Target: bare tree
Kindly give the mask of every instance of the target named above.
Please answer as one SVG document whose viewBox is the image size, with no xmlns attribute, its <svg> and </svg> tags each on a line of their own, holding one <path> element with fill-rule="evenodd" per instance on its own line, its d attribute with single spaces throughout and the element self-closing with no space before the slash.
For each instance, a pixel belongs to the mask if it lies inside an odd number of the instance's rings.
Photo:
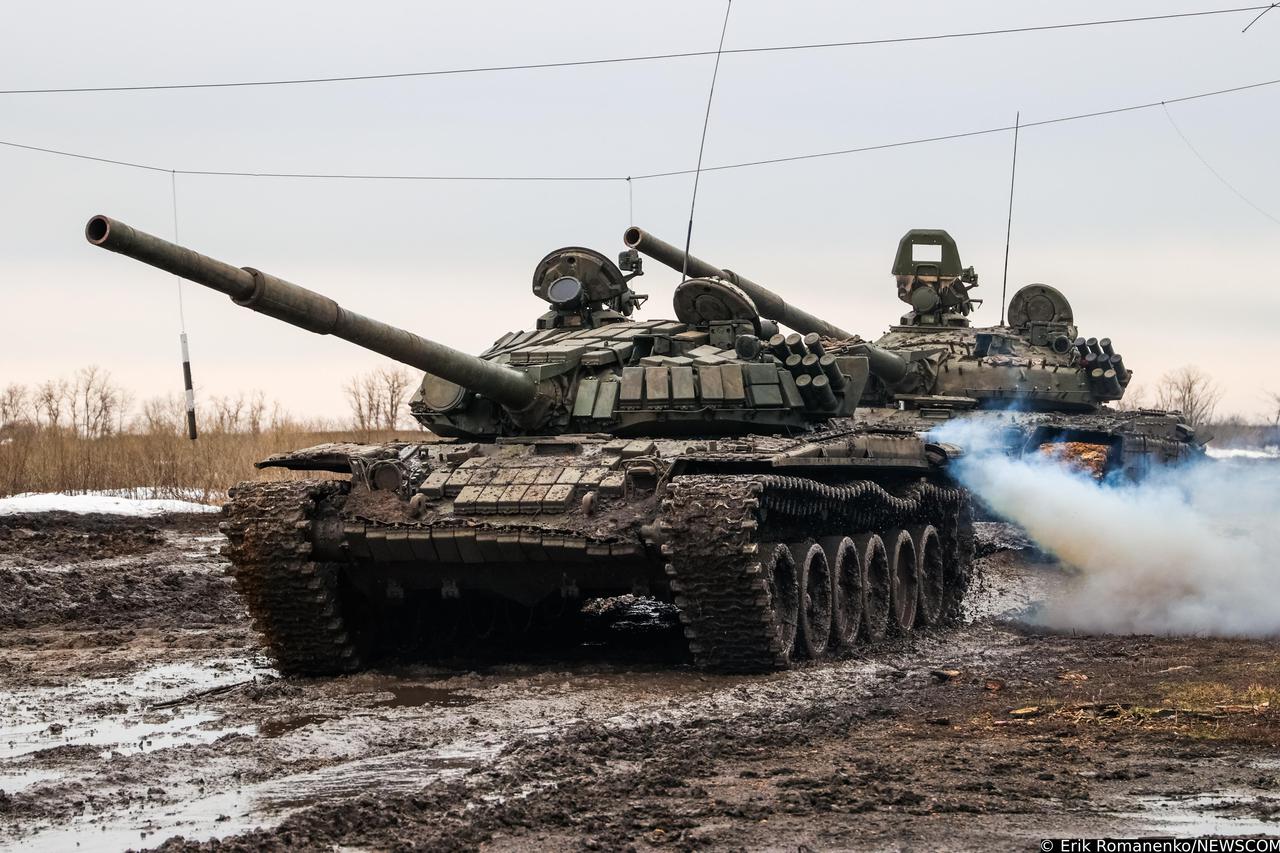
<svg viewBox="0 0 1280 853">
<path fill-rule="evenodd" d="M 1280 392 L 1265 392 L 1271 412 L 1271 422 L 1273 426 L 1280 427 Z"/>
<path fill-rule="evenodd" d="M 262 431 L 266 415 L 267 406 L 263 392 L 259 390 L 253 393 L 248 402 L 245 414 L 245 424 L 249 432 L 254 435 L 259 435 Z"/>
<path fill-rule="evenodd" d="M 269 428 L 273 431 L 282 431 L 292 426 L 292 419 L 278 401 L 273 401 L 269 418 Z"/>
<path fill-rule="evenodd" d="M 210 431 L 221 433 L 231 433 L 243 431 L 243 423 L 247 404 L 243 391 L 235 396 L 210 396 L 208 406 L 212 419 L 212 426 Z"/>
<path fill-rule="evenodd" d="M 398 427 L 406 397 L 413 384 L 413 375 L 404 367 L 385 367 L 376 371 L 373 375 L 380 391 L 380 406 L 379 419 L 381 427 L 386 430 L 394 430 Z"/>
<path fill-rule="evenodd" d="M 344 386 L 345 391 L 352 414 L 352 427 L 359 431 L 370 431 L 376 427 L 378 408 L 377 402 L 376 389 L 369 380 L 369 375 L 358 375 L 351 378 Z"/>
<path fill-rule="evenodd" d="M 36 392 L 36 398 L 37 418 L 43 425 L 55 430 L 60 427 L 64 411 L 64 407 L 68 397 L 72 396 L 70 388 L 65 380 L 48 380 L 40 385 Z"/>
<path fill-rule="evenodd" d="M 185 402 L 173 393 L 162 397 L 156 396 L 143 401 L 136 428 L 153 435 L 181 433 L 185 428 Z"/>
<path fill-rule="evenodd" d="M 132 395 L 113 383 L 109 372 L 94 364 L 77 372 L 72 384 L 60 383 L 64 405 L 70 412 L 72 425 L 82 436 L 97 437 L 109 434 L 121 426 L 126 416 Z"/>
<path fill-rule="evenodd" d="M 413 374 L 405 368 L 395 367 L 384 367 L 351 378 L 344 387 L 352 414 L 352 424 L 355 429 L 365 431 L 378 429 L 391 431 L 398 427 L 406 398 L 414 384 Z"/>
<path fill-rule="evenodd" d="M 10 383 L 0 393 L 0 427 L 32 420 L 32 406 L 35 400 L 25 385 Z"/>
<path fill-rule="evenodd" d="M 1156 405 L 1160 408 L 1180 411 L 1191 425 L 1196 426 L 1209 423 L 1213 418 L 1222 395 L 1222 391 L 1213 379 L 1195 366 L 1184 366 L 1163 375 L 1156 389 Z"/>
</svg>

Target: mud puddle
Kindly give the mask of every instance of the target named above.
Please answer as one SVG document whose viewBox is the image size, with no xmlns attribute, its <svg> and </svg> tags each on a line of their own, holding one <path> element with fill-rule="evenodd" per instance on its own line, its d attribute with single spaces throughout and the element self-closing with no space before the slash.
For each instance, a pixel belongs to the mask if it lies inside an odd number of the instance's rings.
<svg viewBox="0 0 1280 853">
<path fill-rule="evenodd" d="M 421 685 L 412 685 L 408 686 L 395 686 L 390 689 L 391 697 L 376 704 L 384 707 L 420 707 L 427 706 L 450 707 L 465 707 L 476 702 L 476 697 L 445 688 Z"/>
<path fill-rule="evenodd" d="M 211 742 L 230 733 L 246 730 L 244 726 L 219 726 L 220 714 L 168 705 L 193 692 L 206 691 L 248 682 L 258 677 L 273 677 L 273 671 L 263 664 L 241 659 L 216 659 L 199 663 L 168 663 L 150 667 L 128 676 L 77 680 L 64 686 L 11 689 L 0 694 L 0 760 L 66 747 L 99 747 L 103 754 L 141 752 L 186 744 Z"/>
<path fill-rule="evenodd" d="M 1259 791 L 1237 790 L 1194 794 L 1185 796 L 1152 796 L 1138 799 L 1139 810 L 1121 814 L 1122 818 L 1143 822 L 1155 832 L 1182 837 L 1203 836 L 1276 835 L 1280 828 L 1277 817 L 1263 818 L 1249 814 L 1260 808 L 1273 816 L 1280 812 L 1280 799 L 1260 795 Z"/>
<path fill-rule="evenodd" d="M 49 748 L 0 765 L 0 772 L 38 773 L 10 791 L 11 801 L 34 811 L 33 819 L 10 837 L 16 850 L 62 850 L 75 841 L 89 840 L 93 849 L 119 850 L 158 842 L 177 834 L 206 840 L 275 825 L 302 809 L 352 799 L 374 790 L 381 796 L 406 795 L 488 766 L 515 743 L 552 738 L 577 725 L 601 725 L 626 736 L 658 721 L 739 713 L 762 702 L 795 702 L 812 676 L 797 672 L 751 679 L 705 676 L 685 671 L 577 664 L 569 668 L 506 666 L 487 672 L 415 672 L 414 668 L 328 680 L 263 683 L 258 697 L 242 688 L 196 700 L 171 717 L 175 732 L 192 739 L 158 744 L 144 756 L 126 754 L 134 741 L 118 737 L 116 749 L 60 756 Z M 874 680 L 881 665 L 849 662 L 828 667 L 822 678 L 844 682 L 846 696 Z M 151 669 L 130 678 L 101 680 L 130 686 L 169 685 L 151 696 L 151 703 L 186 694 L 171 682 L 177 667 L 166 667 L 162 679 Z M 249 661 L 225 671 L 206 666 L 221 677 L 196 679 L 203 689 L 264 674 Z M 146 701 L 137 701 L 128 727 L 136 732 L 150 712 Z M 54 812 L 34 807 L 38 800 Z"/>
<path fill-rule="evenodd" d="M 194 838 L 218 838 L 273 824 L 299 809 L 333 800 L 351 798 L 372 790 L 385 794 L 408 793 L 439 780 L 457 777 L 493 756 L 495 749 L 475 750 L 463 745 L 456 749 L 410 751 L 339 764 L 315 772 L 290 775 L 214 793 L 189 791 L 179 803 L 142 804 L 123 810 L 88 811 L 58 825 L 38 829 L 9 845 L 0 842 L 0 849 L 55 853 L 75 848 L 99 851 L 125 850 L 156 843 L 179 833 Z"/>
</svg>

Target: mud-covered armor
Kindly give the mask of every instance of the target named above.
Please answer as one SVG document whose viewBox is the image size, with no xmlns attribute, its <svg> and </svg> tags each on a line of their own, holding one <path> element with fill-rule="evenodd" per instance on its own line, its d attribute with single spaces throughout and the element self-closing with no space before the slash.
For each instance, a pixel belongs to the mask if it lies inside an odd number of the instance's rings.
<svg viewBox="0 0 1280 853">
<path fill-rule="evenodd" d="M 273 456 L 258 465 L 314 472 L 320 479 L 237 485 L 225 508 L 226 553 L 254 620 L 283 672 L 319 674 L 352 671 L 390 653 L 442 660 L 481 646 L 509 650 L 528 632 L 571 630 L 585 600 L 637 593 L 675 604 L 695 663 L 708 668 L 753 672 L 845 652 L 858 644 L 954 619 L 967 583 L 972 546 L 968 497 L 946 473 L 959 448 L 929 441 L 913 428 L 860 428 L 853 419 L 873 374 L 872 357 L 847 345 L 850 334 L 741 276 L 689 257 L 690 278 L 676 287 L 673 320 L 634 319 L 643 298 L 629 286 L 641 272 L 640 251 L 670 263 L 680 251 L 633 227 L 619 264 L 580 246 L 553 251 L 536 266 L 532 289 L 549 307 L 531 330 L 504 334 L 475 357 L 345 309 L 329 298 L 260 271 L 223 264 L 101 216 L 85 229 L 89 241 L 228 294 L 236 304 L 317 333 L 341 337 L 427 373 L 409 405 L 413 416 L 432 433 L 407 442 L 326 445 Z"/>
</svg>

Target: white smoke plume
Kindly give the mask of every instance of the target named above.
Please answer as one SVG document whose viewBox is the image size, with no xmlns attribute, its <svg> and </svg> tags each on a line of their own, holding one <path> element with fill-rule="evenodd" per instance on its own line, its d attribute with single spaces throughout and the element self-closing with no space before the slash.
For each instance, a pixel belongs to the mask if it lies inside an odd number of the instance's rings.
<svg viewBox="0 0 1280 853">
<path fill-rule="evenodd" d="M 934 438 L 963 446 L 969 454 L 957 463 L 955 474 L 999 516 L 1022 527 L 1038 546 L 1078 571 L 1067 591 L 1042 605 L 1033 620 L 1048 627 L 1096 633 L 1135 633 L 1270 637 L 1280 635 L 1280 465 L 1265 460 L 1211 461 L 1159 470 L 1141 483 L 1102 483 L 1047 459 L 1011 459 L 991 447 L 991 438 L 979 425 L 958 421 L 935 431 Z"/>
</svg>

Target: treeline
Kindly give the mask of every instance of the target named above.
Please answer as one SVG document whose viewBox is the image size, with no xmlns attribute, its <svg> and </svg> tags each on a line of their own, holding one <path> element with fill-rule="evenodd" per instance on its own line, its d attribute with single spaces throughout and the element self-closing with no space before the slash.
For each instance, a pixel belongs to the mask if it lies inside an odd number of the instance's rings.
<svg viewBox="0 0 1280 853">
<path fill-rule="evenodd" d="M 1163 374 L 1151 389 L 1131 386 L 1122 400 L 1112 406 L 1122 410 L 1149 408 L 1182 412 L 1188 422 L 1209 434 L 1216 445 L 1224 447 L 1261 447 L 1280 443 L 1280 392 L 1264 392 L 1263 397 L 1269 414 L 1263 421 L 1251 421 L 1238 414 L 1220 416 L 1218 411 L 1223 391 L 1213 378 L 1196 366 L 1185 366 Z"/>
<path fill-rule="evenodd" d="M 135 406 L 135 395 L 115 382 L 108 371 L 93 365 L 68 376 L 32 385 L 10 383 L 0 390 L 0 430 L 39 429 L 71 432 L 81 437 L 94 438 L 123 433 L 150 434 L 186 433 L 184 397 L 174 393 L 146 398 Z M 275 402 L 268 403 L 262 391 L 242 392 L 235 395 L 199 397 L 197 407 L 201 432 L 258 434 L 275 431 L 393 430 L 413 425 L 404 405 L 415 383 L 412 374 L 403 368 L 383 368 L 352 377 L 344 386 L 350 419 L 297 419 Z"/>
<path fill-rule="evenodd" d="M 406 415 L 405 403 L 415 384 L 408 370 L 385 368 L 351 378 L 345 385 L 350 419 L 297 419 L 259 391 L 198 399 L 200 438 L 193 442 L 186 439 L 184 400 L 176 394 L 148 398 L 139 403 L 102 368 L 90 366 L 68 377 L 30 385 L 10 384 L 0 390 L 0 495 L 36 492 L 118 491 L 128 496 L 155 496 L 207 501 L 219 501 L 232 484 L 253 477 L 285 478 L 296 475 L 279 469 L 256 472 L 252 463 L 278 452 L 336 440 L 374 441 L 421 431 Z M 1237 416 L 1217 417 L 1220 390 L 1212 378 L 1192 366 L 1166 373 L 1148 393 L 1131 387 L 1120 408 L 1176 409 L 1213 435 L 1218 446 L 1265 446 L 1280 443 L 1280 393 L 1267 396 L 1274 415 L 1261 424 Z"/>
<path fill-rule="evenodd" d="M 201 397 L 198 401 L 199 439 L 187 440 L 184 398 L 175 394 L 147 398 L 139 403 L 103 369 L 89 366 L 68 377 L 30 385 L 11 383 L 0 390 L 0 493 L 114 491 L 130 497 L 162 497 L 219 502 L 233 483 L 258 477 L 286 478 L 298 475 L 278 469 L 257 472 L 252 464 L 274 453 L 339 440 L 374 441 L 421 431 L 405 414 L 405 401 L 413 385 L 408 371 L 380 370 L 350 379 L 346 386 L 351 419 L 297 419 L 259 391 L 226 396 Z"/>
</svg>

